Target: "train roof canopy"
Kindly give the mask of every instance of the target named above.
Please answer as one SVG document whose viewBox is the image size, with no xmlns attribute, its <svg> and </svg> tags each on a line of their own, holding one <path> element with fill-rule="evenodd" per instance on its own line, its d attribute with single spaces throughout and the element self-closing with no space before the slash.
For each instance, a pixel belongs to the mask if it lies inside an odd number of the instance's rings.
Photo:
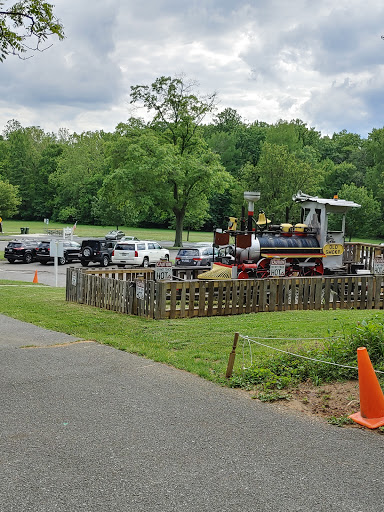
<svg viewBox="0 0 384 512">
<path fill-rule="evenodd" d="M 292 199 L 297 202 L 315 202 L 319 204 L 329 205 L 335 207 L 341 207 L 345 208 L 352 207 L 361 207 L 361 205 L 352 201 L 350 201 L 339 199 L 332 199 L 320 198 L 317 196 L 311 196 L 303 193 L 300 190 L 296 195 L 294 195 Z"/>
</svg>

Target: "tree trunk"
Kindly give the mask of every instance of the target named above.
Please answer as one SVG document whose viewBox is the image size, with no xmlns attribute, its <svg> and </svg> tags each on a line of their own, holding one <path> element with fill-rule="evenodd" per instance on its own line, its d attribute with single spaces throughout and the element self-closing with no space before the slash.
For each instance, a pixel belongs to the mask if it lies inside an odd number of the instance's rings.
<svg viewBox="0 0 384 512">
<path fill-rule="evenodd" d="M 175 247 L 182 247 L 183 243 L 182 242 L 183 228 L 183 224 L 185 215 L 185 211 L 176 211 L 175 214 L 176 225 L 175 238 Z"/>
</svg>

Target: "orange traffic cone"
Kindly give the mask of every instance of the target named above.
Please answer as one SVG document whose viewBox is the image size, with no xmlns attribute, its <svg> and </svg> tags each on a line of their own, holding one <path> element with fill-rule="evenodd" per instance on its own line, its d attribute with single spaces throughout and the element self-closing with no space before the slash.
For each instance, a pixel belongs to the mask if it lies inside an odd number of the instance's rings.
<svg viewBox="0 0 384 512">
<path fill-rule="evenodd" d="M 38 283 L 38 273 L 36 269 L 33 280 L 33 283 Z"/>
<path fill-rule="evenodd" d="M 353 421 L 369 428 L 374 429 L 384 425 L 384 395 L 377 378 L 365 346 L 357 349 L 359 387 L 360 399 L 360 412 L 353 414 L 349 416 Z"/>
</svg>

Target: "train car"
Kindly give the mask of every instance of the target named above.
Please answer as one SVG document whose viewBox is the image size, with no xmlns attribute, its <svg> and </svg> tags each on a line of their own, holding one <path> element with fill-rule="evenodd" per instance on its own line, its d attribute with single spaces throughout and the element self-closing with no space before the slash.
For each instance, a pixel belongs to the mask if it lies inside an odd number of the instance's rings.
<svg viewBox="0 0 384 512">
<path fill-rule="evenodd" d="M 199 279 L 214 279 L 218 276 L 242 279 L 291 276 L 316 276 L 326 274 L 344 274 L 343 258 L 345 234 L 345 215 L 350 208 L 357 208 L 362 205 L 336 197 L 327 199 L 307 195 L 299 191 L 292 199 L 301 204 L 301 219 L 297 224 L 282 223 L 277 225 L 272 225 L 264 211 L 260 211 L 256 221 L 254 217 L 254 205 L 260 198 L 259 192 L 244 192 L 244 199 L 248 201 L 248 217 L 241 220 L 241 227 L 238 231 L 238 219 L 231 217 L 227 229 L 214 231 L 214 244 L 218 249 L 219 255 L 212 270 L 199 275 Z"/>
</svg>

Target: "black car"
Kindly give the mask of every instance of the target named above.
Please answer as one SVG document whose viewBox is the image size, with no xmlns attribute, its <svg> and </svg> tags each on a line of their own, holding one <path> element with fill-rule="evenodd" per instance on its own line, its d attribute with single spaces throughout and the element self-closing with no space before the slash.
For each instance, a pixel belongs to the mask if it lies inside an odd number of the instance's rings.
<svg viewBox="0 0 384 512">
<path fill-rule="evenodd" d="M 15 240 L 9 242 L 4 251 L 4 257 L 11 263 L 15 263 L 16 260 L 20 260 L 25 263 L 29 263 L 33 262 L 36 258 L 36 251 L 39 243 L 35 240 Z"/>
<path fill-rule="evenodd" d="M 89 263 L 100 263 L 101 266 L 107 267 L 111 261 L 111 257 L 114 246 L 114 243 L 104 239 L 90 239 L 82 241 L 80 252 L 80 260 L 82 266 L 88 266 Z"/>
<path fill-rule="evenodd" d="M 64 264 L 76 260 L 80 260 L 80 244 L 74 241 L 64 240 L 63 243 L 63 257 L 58 257 L 58 264 Z M 36 254 L 36 259 L 42 264 L 46 264 L 54 261 L 54 257 L 50 255 L 50 240 L 40 242 Z"/>
</svg>

